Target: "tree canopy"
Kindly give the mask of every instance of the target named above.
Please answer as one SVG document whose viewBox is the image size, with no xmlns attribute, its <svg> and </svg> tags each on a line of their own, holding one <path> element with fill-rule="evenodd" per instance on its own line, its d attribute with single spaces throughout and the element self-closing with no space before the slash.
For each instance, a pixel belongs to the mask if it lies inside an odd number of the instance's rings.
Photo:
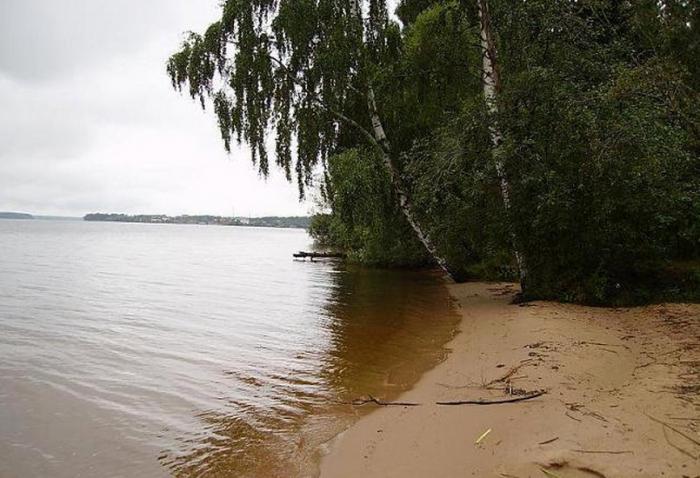
<svg viewBox="0 0 700 478">
<path fill-rule="evenodd" d="M 167 65 L 174 86 L 214 109 L 227 150 L 234 140 L 248 144 L 261 174 L 268 174 L 271 160 L 298 184 L 302 197 L 318 172 L 323 174 L 319 186 L 330 215 L 318 217 L 312 230 L 319 239 L 345 250 L 358 261 L 387 265 L 418 265 L 443 260 L 455 278 L 517 278 L 514 248 L 520 249 L 528 267 L 527 296 L 600 303 L 648 301 L 662 294 L 688 298 L 700 298 L 700 3 L 688 0 L 401 0 L 394 15 L 381 0 L 228 0 L 223 3 L 221 19 L 201 34 L 190 33 Z M 488 7 L 494 61 L 500 80 L 493 105 L 484 89 L 483 7 Z M 507 179 L 510 205 L 504 210 L 503 179 Z M 492 139 L 497 124 L 500 140 Z"/>
<path fill-rule="evenodd" d="M 288 179 L 296 177 L 301 197 L 313 178 L 314 168 L 325 161 L 344 144 L 353 144 L 370 129 L 366 107 L 361 94 L 379 62 L 399 55 L 400 34 L 397 24 L 389 22 L 385 0 L 372 0 L 361 6 L 356 0 L 228 0 L 223 3 L 221 20 L 211 25 L 203 34 L 189 33 L 180 50 L 170 58 L 167 69 L 174 86 L 179 89 L 185 87 L 191 96 L 201 101 L 203 108 L 210 99 L 217 116 L 224 146 L 230 150 L 232 140 L 247 143 L 261 174 L 269 174 L 268 132 L 274 132 L 274 162 L 284 170 Z M 364 6 L 369 11 L 365 22 L 359 12 Z"/>
</svg>

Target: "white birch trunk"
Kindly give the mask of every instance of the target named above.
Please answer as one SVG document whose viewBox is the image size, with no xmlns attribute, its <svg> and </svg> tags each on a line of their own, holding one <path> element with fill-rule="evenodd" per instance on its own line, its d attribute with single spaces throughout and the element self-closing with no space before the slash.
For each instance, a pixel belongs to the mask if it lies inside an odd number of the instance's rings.
<svg viewBox="0 0 700 478">
<path fill-rule="evenodd" d="M 399 172 L 394 163 L 390 155 L 390 146 L 386 136 L 376 104 L 373 88 L 369 85 L 367 94 L 368 98 L 368 106 L 371 118 L 372 128 L 375 139 L 381 148 L 383 161 L 389 173 L 394 190 L 398 198 L 400 209 L 420 241 L 439 266 L 452 278 L 456 280 L 455 274 L 451 270 L 445 258 L 440 255 L 429 236 L 421 227 L 417 221 L 413 213 L 413 207 L 409 197 L 404 188 Z"/>
<path fill-rule="evenodd" d="M 360 14 L 359 9 L 359 0 L 349 0 L 350 8 L 350 12 L 352 16 L 357 18 Z"/>
<path fill-rule="evenodd" d="M 390 145 L 383 127 L 376 103 L 373 89 L 370 84 L 367 89 L 367 98 L 373 137 L 381 152 L 383 162 L 389 174 L 393 188 L 397 196 L 400 209 L 421 243 L 436 262 L 451 278 L 456 280 L 455 274 L 450 269 L 446 261 L 438 252 L 429 236 L 419 225 L 413 213 L 413 207 L 409 197 L 404 188 L 399 171 L 392 160 Z M 359 0 L 349 0 L 350 13 L 353 17 L 361 19 Z"/>
<path fill-rule="evenodd" d="M 496 172 L 499 179 L 501 194 L 506 212 L 510 213 L 511 206 L 510 195 L 510 187 L 499 150 L 503 142 L 503 136 L 496 120 L 498 111 L 497 96 L 500 86 L 500 78 L 498 68 L 495 40 L 493 34 L 487 0 L 477 0 L 480 25 L 480 36 L 483 53 L 483 69 L 482 76 L 483 92 L 487 110 L 491 118 L 489 129 L 493 151 L 493 156 Z M 511 229 L 510 233 L 521 284 L 523 284 L 527 275 L 525 265 L 521 254 L 518 248 L 514 232 Z"/>
<path fill-rule="evenodd" d="M 382 159 L 389 173 L 394 190 L 399 200 L 399 207 L 421 243 L 439 266 L 443 270 L 453 279 L 455 278 L 446 261 L 438 252 L 433 242 L 417 221 L 413 213 L 413 207 L 409 198 L 403 186 L 401 175 L 391 159 L 389 141 L 387 140 L 374 96 L 374 90 L 370 85 L 367 90 L 367 102 L 369 109 L 372 122 L 372 131 L 377 142 L 382 150 Z"/>
</svg>

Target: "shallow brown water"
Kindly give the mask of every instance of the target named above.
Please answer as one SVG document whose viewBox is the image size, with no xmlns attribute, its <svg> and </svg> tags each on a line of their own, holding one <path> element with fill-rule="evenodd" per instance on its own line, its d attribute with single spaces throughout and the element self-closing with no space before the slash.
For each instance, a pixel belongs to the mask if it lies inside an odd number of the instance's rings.
<svg viewBox="0 0 700 478">
<path fill-rule="evenodd" d="M 354 420 L 358 411 L 341 403 L 366 394 L 391 397 L 410 387 L 422 372 L 441 359 L 457 320 L 447 291 L 438 275 L 422 272 L 365 270 L 331 262 L 292 262 L 291 252 L 309 247 L 309 239 L 303 231 L 193 226 L 0 221 L 0 477 L 132 476 L 307 476 L 314 473 L 317 448 Z"/>
</svg>

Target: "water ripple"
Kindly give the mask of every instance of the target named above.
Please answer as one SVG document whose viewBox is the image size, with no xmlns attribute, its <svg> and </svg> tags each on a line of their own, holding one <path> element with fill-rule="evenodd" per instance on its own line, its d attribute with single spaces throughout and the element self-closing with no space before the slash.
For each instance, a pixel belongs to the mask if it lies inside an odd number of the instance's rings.
<svg viewBox="0 0 700 478">
<path fill-rule="evenodd" d="M 449 339 L 454 322 L 449 319 L 445 288 L 430 274 L 356 270 L 328 263 L 292 262 L 290 252 L 307 248 L 310 240 L 303 231 L 242 228 L 37 221 L 0 221 L 0 477 L 139 476 L 295 476 L 303 474 L 317 445 L 349 419 L 331 404 L 360 393 L 389 393 L 409 384 L 436 356 L 436 345 Z"/>
</svg>

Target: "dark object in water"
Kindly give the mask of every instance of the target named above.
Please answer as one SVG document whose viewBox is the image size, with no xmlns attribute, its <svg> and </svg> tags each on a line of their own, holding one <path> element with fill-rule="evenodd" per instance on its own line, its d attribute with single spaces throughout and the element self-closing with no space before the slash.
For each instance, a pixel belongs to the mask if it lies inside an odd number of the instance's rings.
<svg viewBox="0 0 700 478">
<path fill-rule="evenodd" d="M 343 259 L 347 256 L 343 253 L 321 252 L 309 252 L 299 251 L 298 253 L 294 253 L 292 257 L 301 259 L 308 258 L 312 260 L 314 259 L 329 258 L 338 258 Z"/>
</svg>

